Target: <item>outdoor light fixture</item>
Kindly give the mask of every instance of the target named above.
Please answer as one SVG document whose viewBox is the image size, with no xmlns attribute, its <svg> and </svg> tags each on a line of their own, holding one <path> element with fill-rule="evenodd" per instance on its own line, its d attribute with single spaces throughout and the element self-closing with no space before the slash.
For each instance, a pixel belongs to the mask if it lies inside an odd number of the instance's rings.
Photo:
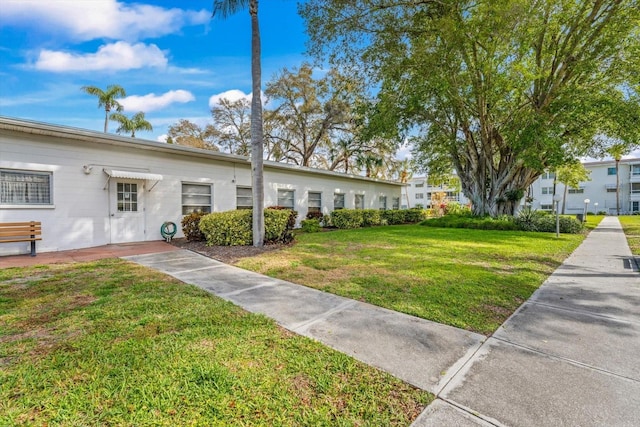
<svg viewBox="0 0 640 427">
<path fill-rule="evenodd" d="M 559 224 L 559 203 L 563 197 L 559 194 L 554 194 L 553 197 L 553 201 L 555 205 L 556 225 L 556 238 L 560 237 L 559 236 L 560 229 Z"/>
<path fill-rule="evenodd" d="M 586 222 L 587 217 L 587 213 L 589 202 L 590 204 L 590 198 L 589 200 L 588 198 L 584 200 L 585 205 L 584 212 L 584 222 Z"/>
<path fill-rule="evenodd" d="M 594 214 L 596 214 L 597 216 L 598 212 L 598 202 L 595 202 L 594 205 Z"/>
</svg>

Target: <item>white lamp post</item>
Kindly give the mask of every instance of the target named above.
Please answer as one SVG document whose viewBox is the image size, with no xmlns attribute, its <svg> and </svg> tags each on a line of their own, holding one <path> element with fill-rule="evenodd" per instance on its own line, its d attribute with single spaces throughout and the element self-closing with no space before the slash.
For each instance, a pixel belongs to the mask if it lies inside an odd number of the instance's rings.
<svg viewBox="0 0 640 427">
<path fill-rule="evenodd" d="M 594 214 L 596 214 L 597 216 L 598 212 L 598 202 L 595 202 L 594 205 Z"/>
<path fill-rule="evenodd" d="M 589 202 L 590 204 L 590 199 L 585 199 L 584 201 L 585 205 L 584 212 L 584 222 L 586 222 L 587 216 L 587 211 Z"/>
<path fill-rule="evenodd" d="M 556 238 L 560 237 L 559 236 L 560 231 L 559 222 L 559 203 L 563 197 L 559 194 L 554 194 L 553 197 L 553 201 L 555 205 L 556 225 Z"/>
</svg>

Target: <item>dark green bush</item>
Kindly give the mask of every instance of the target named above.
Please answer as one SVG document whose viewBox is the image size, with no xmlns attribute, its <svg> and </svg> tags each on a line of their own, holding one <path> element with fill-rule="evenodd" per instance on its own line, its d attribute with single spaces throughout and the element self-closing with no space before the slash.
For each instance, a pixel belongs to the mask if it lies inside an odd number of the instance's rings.
<svg viewBox="0 0 640 427">
<path fill-rule="evenodd" d="M 206 213 L 198 212 L 194 212 L 190 214 L 183 217 L 181 221 L 182 230 L 185 237 L 188 241 L 204 241 L 205 237 L 199 228 L 199 224 L 202 217 L 206 215 Z"/>
<path fill-rule="evenodd" d="M 406 221 L 406 217 L 405 213 L 408 212 L 405 210 L 386 210 L 381 212 L 382 221 L 386 221 L 387 224 L 390 225 L 404 224 Z"/>
<path fill-rule="evenodd" d="M 362 226 L 365 227 L 374 226 L 378 226 L 382 224 L 381 210 L 376 209 L 365 209 L 361 211 L 362 213 Z"/>
<path fill-rule="evenodd" d="M 571 217 L 559 216 L 559 229 L 560 233 L 573 234 L 577 234 L 583 230 L 583 224 L 575 218 Z M 546 215 L 539 217 L 537 225 L 537 231 L 544 232 L 556 232 L 556 220 L 554 215 Z"/>
<path fill-rule="evenodd" d="M 421 225 L 434 227 L 451 228 L 462 228 L 488 230 L 497 230 L 512 231 L 519 230 L 518 226 L 511 220 L 501 218 L 497 219 L 489 217 L 473 217 L 454 215 L 447 215 L 442 217 L 429 219 L 421 222 Z"/>
<path fill-rule="evenodd" d="M 318 219 L 309 219 L 305 220 L 301 220 L 301 227 L 302 231 L 308 233 L 312 233 L 319 232 L 322 228 Z"/>
<path fill-rule="evenodd" d="M 405 223 L 418 223 L 427 219 L 427 211 L 421 208 L 413 208 L 405 210 Z"/>
<path fill-rule="evenodd" d="M 362 227 L 363 223 L 363 210 L 347 209 L 339 209 L 341 210 L 336 210 L 331 213 L 331 224 L 335 227 L 341 229 L 353 229 Z"/>
<path fill-rule="evenodd" d="M 251 245 L 253 243 L 252 230 L 252 210 L 240 210 L 221 212 L 217 212 L 206 215 L 200 220 L 200 229 L 204 235 L 208 245 L 233 246 Z M 286 210 L 278 210 L 269 208 L 265 210 L 265 243 L 287 243 L 293 240 L 292 226 L 290 227 L 292 216 L 297 214 L 288 209 Z M 295 224 L 295 215 L 293 224 Z"/>
</svg>

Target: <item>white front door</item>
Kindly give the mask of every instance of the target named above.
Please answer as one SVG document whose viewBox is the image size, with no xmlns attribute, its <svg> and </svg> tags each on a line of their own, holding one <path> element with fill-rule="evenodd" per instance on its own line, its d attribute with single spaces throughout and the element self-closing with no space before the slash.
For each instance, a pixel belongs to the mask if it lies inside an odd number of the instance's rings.
<svg viewBox="0 0 640 427">
<path fill-rule="evenodd" d="M 144 187 L 144 181 L 140 180 L 130 180 L 112 179 L 110 183 L 110 221 L 111 243 L 122 243 L 144 241 L 145 237 Z"/>
</svg>

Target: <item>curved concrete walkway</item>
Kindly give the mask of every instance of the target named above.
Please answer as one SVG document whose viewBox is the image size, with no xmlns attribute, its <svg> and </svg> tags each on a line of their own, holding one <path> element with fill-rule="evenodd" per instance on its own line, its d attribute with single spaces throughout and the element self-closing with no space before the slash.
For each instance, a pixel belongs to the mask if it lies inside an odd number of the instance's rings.
<svg viewBox="0 0 640 427">
<path fill-rule="evenodd" d="M 414 427 L 495 425 L 524 426 L 640 426 L 640 276 L 617 217 L 606 217 L 581 245 L 548 279 L 481 347 L 476 353 L 439 393 L 438 398 L 414 423 Z"/>
</svg>

